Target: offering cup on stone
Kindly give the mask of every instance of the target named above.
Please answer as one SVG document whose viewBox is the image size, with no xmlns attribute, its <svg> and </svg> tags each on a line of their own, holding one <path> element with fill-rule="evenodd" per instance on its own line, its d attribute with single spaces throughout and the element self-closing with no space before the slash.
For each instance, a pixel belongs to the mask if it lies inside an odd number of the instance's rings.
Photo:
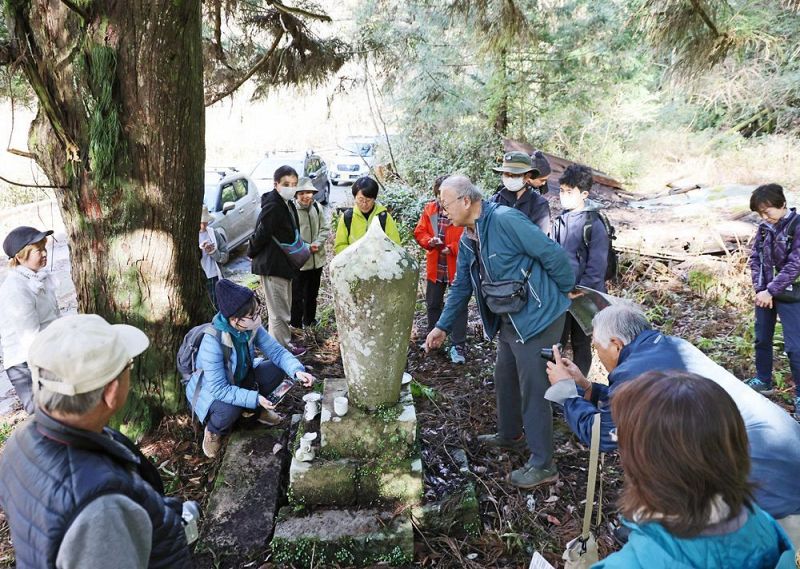
<svg viewBox="0 0 800 569">
<path fill-rule="evenodd" d="M 344 416 L 348 411 L 349 403 L 347 397 L 342 396 L 334 398 L 334 409 L 335 413 L 339 416 Z"/>
<path fill-rule="evenodd" d="M 304 419 L 307 421 L 311 421 L 315 418 L 319 411 L 319 403 L 315 401 L 307 401 L 305 405 L 304 412 Z"/>
</svg>

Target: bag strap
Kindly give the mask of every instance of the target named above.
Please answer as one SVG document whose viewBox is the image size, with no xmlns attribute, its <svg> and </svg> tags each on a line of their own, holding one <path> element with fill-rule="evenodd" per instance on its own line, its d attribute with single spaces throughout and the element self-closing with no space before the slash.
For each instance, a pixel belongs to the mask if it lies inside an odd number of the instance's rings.
<svg viewBox="0 0 800 569">
<path fill-rule="evenodd" d="M 349 238 L 351 231 L 351 227 L 354 213 L 352 208 L 348 208 L 344 213 L 344 222 L 347 232 Z"/>
<path fill-rule="evenodd" d="M 599 453 L 601 422 L 600 413 L 596 413 L 593 420 L 588 476 L 586 501 L 581 538 L 587 540 L 590 534 L 591 521 L 594 499 L 597 477 Z"/>
</svg>

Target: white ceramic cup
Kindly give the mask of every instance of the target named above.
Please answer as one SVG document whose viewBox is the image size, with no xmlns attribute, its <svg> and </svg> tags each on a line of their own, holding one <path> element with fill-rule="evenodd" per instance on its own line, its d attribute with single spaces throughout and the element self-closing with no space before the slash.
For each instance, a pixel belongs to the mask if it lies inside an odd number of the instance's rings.
<svg viewBox="0 0 800 569">
<path fill-rule="evenodd" d="M 334 409 L 335 413 L 339 416 L 345 415 L 348 411 L 349 405 L 348 398 L 343 396 L 334 398 Z"/>
<path fill-rule="evenodd" d="M 321 422 L 326 422 L 330 421 L 332 416 L 331 412 L 328 409 L 324 408 L 321 411 Z"/>
<path fill-rule="evenodd" d="M 315 401 L 307 401 L 305 405 L 304 412 L 304 419 L 307 421 L 312 421 L 316 416 L 319 412 L 319 404 Z"/>
</svg>

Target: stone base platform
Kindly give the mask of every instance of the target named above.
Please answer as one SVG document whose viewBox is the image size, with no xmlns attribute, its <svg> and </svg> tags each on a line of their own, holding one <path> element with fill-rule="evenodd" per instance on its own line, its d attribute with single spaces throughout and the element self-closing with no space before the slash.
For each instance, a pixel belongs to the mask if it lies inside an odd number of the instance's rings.
<svg viewBox="0 0 800 569">
<path fill-rule="evenodd" d="M 407 514 L 394 515 L 390 512 L 377 509 L 352 509 L 318 510 L 309 515 L 295 515 L 290 506 L 280 510 L 272 542 L 273 560 L 278 563 L 284 563 L 301 569 L 327 565 L 336 566 L 365 566 L 377 563 L 385 563 L 396 566 L 408 564 L 413 560 L 414 544 L 413 526 Z"/>
<path fill-rule="evenodd" d="M 320 423 L 321 437 L 321 457 L 330 459 L 353 458 L 359 459 L 395 457 L 404 458 L 414 446 L 416 439 L 417 420 L 412 396 L 408 385 L 402 386 L 399 402 L 394 406 L 369 413 L 355 406 L 351 401 L 347 415 L 338 418 L 334 411 L 333 402 L 335 398 L 347 394 L 347 382 L 345 378 L 327 378 L 323 393 L 322 408 L 330 413 L 331 419 Z"/>
</svg>

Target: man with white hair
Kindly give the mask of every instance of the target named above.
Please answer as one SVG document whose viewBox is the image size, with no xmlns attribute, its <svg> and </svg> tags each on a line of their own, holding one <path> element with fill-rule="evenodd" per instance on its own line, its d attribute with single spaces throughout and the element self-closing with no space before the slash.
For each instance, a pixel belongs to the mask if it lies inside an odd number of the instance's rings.
<svg viewBox="0 0 800 569">
<path fill-rule="evenodd" d="M 679 338 L 665 335 L 653 329 L 642 311 L 631 302 L 623 302 L 606 307 L 594 317 L 592 342 L 603 365 L 609 373 L 607 385 L 588 381 L 574 363 L 558 354 L 555 363 L 548 363 L 548 376 L 552 386 L 546 394 L 546 398 L 563 405 L 566 419 L 571 429 L 585 445 L 590 443 L 592 419 L 596 413 L 601 412 L 601 450 L 606 451 L 614 450 L 616 446 L 610 400 L 621 384 L 638 379 L 644 372 L 676 370 L 696 373 L 720 385 L 734 400 L 743 418 L 749 439 L 751 463 L 750 481 L 755 484 L 754 495 L 756 503 L 779 521 L 797 546 L 800 541 L 800 426 L 785 411 L 743 383 L 688 342 Z"/>
<path fill-rule="evenodd" d="M 512 472 L 509 479 L 514 486 L 526 489 L 558 480 L 558 471 L 553 460 L 553 431 L 551 406 L 543 397 L 548 385 L 544 361 L 540 356 L 541 348 L 550 346 L 560 338 L 569 301 L 567 295 L 574 285 L 574 274 L 563 249 L 551 240 L 523 214 L 517 210 L 483 200 L 482 195 L 466 176 L 454 175 L 444 179 L 440 188 L 440 203 L 453 224 L 465 228 L 459 243 L 456 276 L 441 316 L 426 340 L 426 349 L 440 347 L 474 292 L 486 337 L 498 337 L 494 377 L 497 401 L 497 433 L 479 435 L 479 440 L 487 446 L 531 452 L 526 464 Z"/>
<path fill-rule="evenodd" d="M 32 372 L 37 411 L 31 420 L 19 426 L 7 443 L 0 459 L 0 504 L 8 519 L 18 568 L 142 569 L 147 568 L 187 568 L 192 566 L 179 500 L 166 497 L 158 471 L 124 435 L 107 427 L 108 419 L 123 407 L 128 396 L 133 359 L 147 349 L 149 342 L 144 333 L 130 325 L 111 325 L 98 315 L 69 315 L 54 322 L 34 338 L 27 360 Z"/>
</svg>

